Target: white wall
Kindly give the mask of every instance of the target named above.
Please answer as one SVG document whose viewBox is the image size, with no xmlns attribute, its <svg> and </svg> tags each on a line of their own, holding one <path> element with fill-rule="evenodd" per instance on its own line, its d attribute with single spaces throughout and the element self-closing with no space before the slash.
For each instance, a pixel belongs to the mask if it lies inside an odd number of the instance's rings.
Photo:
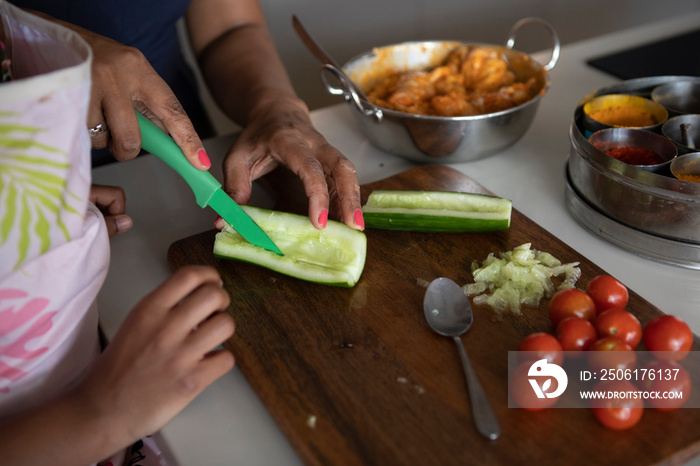
<svg viewBox="0 0 700 466">
<path fill-rule="evenodd" d="M 291 14 L 296 14 L 310 33 L 336 61 L 342 64 L 357 55 L 377 46 L 412 40 L 441 40 L 448 39 L 495 44 L 503 44 L 512 25 L 523 17 L 536 16 L 548 21 L 557 32 L 563 44 L 652 21 L 675 16 L 700 9 L 700 0 L 261 0 L 274 39 L 297 92 L 312 109 L 341 102 L 343 97 L 330 95 L 320 81 L 318 60 L 306 49 L 291 26 Z M 534 26 L 522 32 L 523 39 L 516 42 L 516 48 L 529 53 L 547 48 L 547 33 Z M 227 131 L 230 127 L 218 121 L 219 131 Z"/>
</svg>

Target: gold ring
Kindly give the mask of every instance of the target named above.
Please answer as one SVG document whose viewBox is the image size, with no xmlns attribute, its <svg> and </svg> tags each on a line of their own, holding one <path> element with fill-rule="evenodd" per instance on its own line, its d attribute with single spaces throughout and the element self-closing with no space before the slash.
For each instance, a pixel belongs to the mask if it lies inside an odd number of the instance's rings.
<svg viewBox="0 0 700 466">
<path fill-rule="evenodd" d="M 103 121 L 103 122 L 93 127 L 88 129 L 88 130 L 90 137 L 95 137 L 107 131 L 107 127 L 106 122 Z"/>
</svg>

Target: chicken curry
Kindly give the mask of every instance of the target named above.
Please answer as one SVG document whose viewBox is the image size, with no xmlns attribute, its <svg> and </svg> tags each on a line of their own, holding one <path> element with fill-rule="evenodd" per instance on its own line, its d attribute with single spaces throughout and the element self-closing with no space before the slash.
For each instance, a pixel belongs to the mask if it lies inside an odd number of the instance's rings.
<svg viewBox="0 0 700 466">
<path fill-rule="evenodd" d="M 505 110 L 523 104 L 542 92 L 544 86 L 541 77 L 541 67 L 539 76 L 533 72 L 528 62 L 528 72 L 523 72 L 523 63 L 515 63 L 503 47 L 465 44 L 455 47 L 440 65 L 429 70 L 421 71 L 404 71 L 392 73 L 377 80 L 367 94 L 369 101 L 375 105 L 392 110 L 421 115 L 449 117 L 481 115 Z"/>
</svg>

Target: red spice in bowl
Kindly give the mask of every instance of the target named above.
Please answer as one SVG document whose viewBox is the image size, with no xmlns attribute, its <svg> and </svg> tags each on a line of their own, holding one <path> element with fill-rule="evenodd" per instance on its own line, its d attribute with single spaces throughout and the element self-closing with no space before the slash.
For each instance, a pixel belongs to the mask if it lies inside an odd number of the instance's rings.
<svg viewBox="0 0 700 466">
<path fill-rule="evenodd" d="M 664 163 L 666 160 L 656 152 L 648 149 L 636 147 L 623 146 L 609 149 L 604 151 L 609 155 L 625 163 L 632 165 L 656 165 Z"/>
<path fill-rule="evenodd" d="M 628 128 L 609 128 L 598 131 L 589 137 L 589 142 L 602 152 L 619 161 L 652 172 L 665 174 L 671 161 L 677 154 L 677 150 L 674 144 L 668 139 L 659 134 L 640 129 Z"/>
</svg>

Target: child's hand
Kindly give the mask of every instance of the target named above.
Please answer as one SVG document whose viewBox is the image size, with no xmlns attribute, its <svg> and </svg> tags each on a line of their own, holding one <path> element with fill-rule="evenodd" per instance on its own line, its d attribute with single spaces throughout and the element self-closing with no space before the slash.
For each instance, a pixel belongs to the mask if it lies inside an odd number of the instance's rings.
<svg viewBox="0 0 700 466">
<path fill-rule="evenodd" d="M 234 334 L 234 320 L 225 311 L 231 301 L 215 268 L 202 266 L 182 267 L 160 286 L 140 301 L 127 317 L 119 330 L 95 364 L 84 381 L 74 394 L 91 423 L 97 420 L 103 440 L 120 448 L 158 430 L 176 415 L 208 385 L 233 368 L 235 359 L 229 351 L 216 348 Z"/>
<path fill-rule="evenodd" d="M 109 236 L 111 237 L 124 232 L 131 228 L 133 224 L 131 218 L 125 214 L 125 194 L 122 187 L 97 185 L 93 184 L 90 191 L 89 199 L 103 214 L 107 227 Z"/>
</svg>

